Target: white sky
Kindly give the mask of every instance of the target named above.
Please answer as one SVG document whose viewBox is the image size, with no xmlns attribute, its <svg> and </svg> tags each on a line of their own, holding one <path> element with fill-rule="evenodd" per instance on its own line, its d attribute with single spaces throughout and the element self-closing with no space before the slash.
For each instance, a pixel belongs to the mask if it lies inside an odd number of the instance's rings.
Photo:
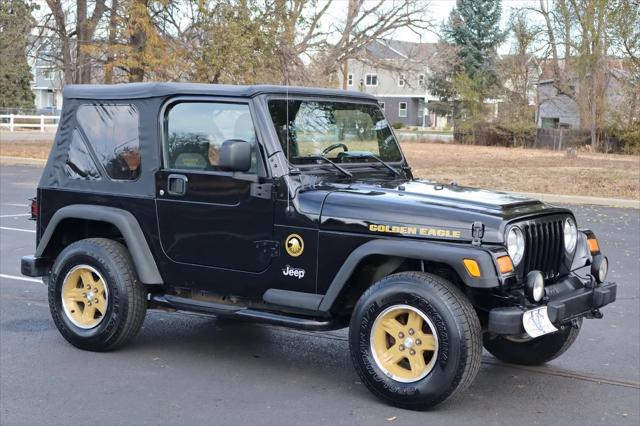
<svg viewBox="0 0 640 426">
<path fill-rule="evenodd" d="M 456 0 L 418 0 L 428 2 L 427 13 L 433 20 L 435 26 L 434 30 L 439 31 L 441 24 L 447 20 L 451 11 L 456 5 Z M 539 6 L 539 0 L 502 0 L 502 20 L 501 27 L 505 29 L 510 16 L 513 10 L 533 6 Z M 413 31 L 407 29 L 405 30 L 398 30 L 393 36 L 394 39 L 406 41 L 438 42 L 438 36 L 430 31 L 424 31 L 419 40 Z M 334 0 L 328 12 L 332 17 L 338 19 L 342 18 L 346 15 L 344 11 L 348 0 Z M 508 53 L 510 46 L 510 41 L 508 40 L 499 50 L 500 53 Z M 377 3 L 377 0 L 366 0 L 368 1 Z M 316 7 L 322 7 L 321 3 Z"/>
</svg>

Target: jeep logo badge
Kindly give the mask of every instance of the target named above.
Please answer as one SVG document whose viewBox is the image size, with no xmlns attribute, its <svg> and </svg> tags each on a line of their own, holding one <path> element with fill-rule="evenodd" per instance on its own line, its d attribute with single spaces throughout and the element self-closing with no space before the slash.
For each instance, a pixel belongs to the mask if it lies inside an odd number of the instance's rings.
<svg viewBox="0 0 640 426">
<path fill-rule="evenodd" d="M 291 234 L 286 238 L 285 243 L 285 247 L 286 251 L 290 256 L 294 257 L 298 257 L 303 253 L 304 247 L 304 243 L 302 238 L 297 234 Z"/>
<path fill-rule="evenodd" d="M 289 265 L 285 265 L 287 266 L 281 270 L 284 276 L 294 277 L 300 279 L 304 277 L 306 273 L 305 269 L 299 268 L 294 268 Z"/>
</svg>

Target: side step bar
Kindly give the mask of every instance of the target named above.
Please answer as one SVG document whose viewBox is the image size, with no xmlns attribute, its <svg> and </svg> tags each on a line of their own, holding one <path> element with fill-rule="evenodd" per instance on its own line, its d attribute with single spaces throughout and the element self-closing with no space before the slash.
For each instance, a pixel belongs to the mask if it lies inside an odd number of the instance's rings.
<svg viewBox="0 0 640 426">
<path fill-rule="evenodd" d="M 245 307 L 239 307 L 218 303 L 208 302 L 175 296 L 160 294 L 149 294 L 147 299 L 156 306 L 184 311 L 207 314 L 234 319 L 288 327 L 297 329 L 313 331 L 319 331 L 334 330 L 342 327 L 336 321 L 322 321 L 290 315 L 252 309 Z"/>
</svg>

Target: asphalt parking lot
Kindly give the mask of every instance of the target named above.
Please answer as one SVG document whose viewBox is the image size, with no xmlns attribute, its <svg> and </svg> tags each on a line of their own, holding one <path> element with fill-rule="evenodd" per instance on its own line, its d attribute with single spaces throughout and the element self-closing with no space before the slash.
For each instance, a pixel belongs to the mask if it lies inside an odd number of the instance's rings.
<svg viewBox="0 0 640 426">
<path fill-rule="evenodd" d="M 345 332 L 313 333 L 150 311 L 138 338 L 119 351 L 100 354 L 80 351 L 67 343 L 57 332 L 50 317 L 45 285 L 20 276 L 19 257 L 33 253 L 35 244 L 34 222 L 27 220 L 27 199 L 34 195 L 41 169 L 21 166 L 1 166 L 0 179 L 0 424 L 92 424 L 97 425 L 154 424 L 467 424 L 639 424 L 640 382 L 640 283 L 640 212 L 636 210 L 574 205 L 579 224 L 594 230 L 611 262 L 610 279 L 619 282 L 617 303 L 604 309 L 604 320 L 586 320 L 576 343 L 562 357 L 544 367 L 528 368 L 502 364 L 485 352 L 477 381 L 462 395 L 430 412 L 412 412 L 389 407 L 376 400 L 359 381 L 350 362 Z"/>
</svg>

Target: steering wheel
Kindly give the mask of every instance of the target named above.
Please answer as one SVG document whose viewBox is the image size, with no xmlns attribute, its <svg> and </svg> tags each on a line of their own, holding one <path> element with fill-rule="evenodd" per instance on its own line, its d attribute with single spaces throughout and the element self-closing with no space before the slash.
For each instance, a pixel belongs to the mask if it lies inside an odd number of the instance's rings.
<svg viewBox="0 0 640 426">
<path fill-rule="evenodd" d="M 326 155 L 327 154 L 331 151 L 338 148 L 342 148 L 344 152 L 348 152 L 349 150 L 346 144 L 342 143 L 336 143 L 329 146 L 322 151 L 322 155 Z"/>
</svg>

